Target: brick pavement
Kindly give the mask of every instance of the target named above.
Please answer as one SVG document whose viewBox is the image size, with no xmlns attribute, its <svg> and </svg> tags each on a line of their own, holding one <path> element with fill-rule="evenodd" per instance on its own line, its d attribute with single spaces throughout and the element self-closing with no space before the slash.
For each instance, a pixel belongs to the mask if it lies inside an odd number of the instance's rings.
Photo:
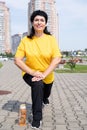
<svg viewBox="0 0 87 130">
<path fill-rule="evenodd" d="M 53 86 L 51 95 L 49 99 L 50 100 L 50 104 L 49 105 L 44 107 L 43 110 L 43 118 L 41 130 L 87 130 L 87 73 L 81 74 L 75 74 L 71 73 L 73 74 L 55 74 L 55 81 Z M 30 88 L 22 79 L 21 75 L 21 71 L 14 65 L 13 61 L 6 61 L 8 62 L 4 62 L 4 66 L 0 69 L 0 90 L 12 91 L 10 92 L 12 93 L 5 95 L 0 95 L 0 130 L 32 130 L 30 126 L 30 122 L 32 121 L 31 106 L 31 92 Z M 21 103 L 26 103 L 27 107 L 27 125 L 23 127 L 20 127 L 18 124 L 18 117 L 19 107 Z"/>
</svg>

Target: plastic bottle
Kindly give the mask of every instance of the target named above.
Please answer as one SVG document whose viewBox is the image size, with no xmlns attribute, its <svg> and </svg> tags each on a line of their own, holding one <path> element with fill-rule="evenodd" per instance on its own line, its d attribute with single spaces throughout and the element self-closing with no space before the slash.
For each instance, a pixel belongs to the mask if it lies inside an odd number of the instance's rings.
<svg viewBox="0 0 87 130">
<path fill-rule="evenodd" d="M 26 124 L 26 105 L 25 104 L 21 104 L 20 106 L 19 113 L 19 125 L 21 126 L 25 126 Z"/>
</svg>

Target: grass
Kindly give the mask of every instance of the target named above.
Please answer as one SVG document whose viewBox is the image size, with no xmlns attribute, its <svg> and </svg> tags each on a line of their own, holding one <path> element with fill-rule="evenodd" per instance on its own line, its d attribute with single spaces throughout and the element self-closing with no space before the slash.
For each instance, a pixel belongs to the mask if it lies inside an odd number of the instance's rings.
<svg viewBox="0 0 87 130">
<path fill-rule="evenodd" d="M 60 73 L 87 73 L 87 65 L 77 65 L 77 63 L 75 67 L 72 71 L 68 65 L 64 65 L 64 69 L 56 69 L 55 72 Z"/>
<path fill-rule="evenodd" d="M 3 66 L 1 62 L 0 63 L 0 68 Z"/>
</svg>

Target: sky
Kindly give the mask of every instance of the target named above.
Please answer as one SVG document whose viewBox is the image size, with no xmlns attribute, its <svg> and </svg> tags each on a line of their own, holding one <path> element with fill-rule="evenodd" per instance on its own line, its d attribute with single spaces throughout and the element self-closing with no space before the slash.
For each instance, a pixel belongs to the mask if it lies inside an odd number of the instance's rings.
<svg viewBox="0 0 87 130">
<path fill-rule="evenodd" d="M 68 51 L 79 50 L 83 50 L 87 48 L 87 0 L 56 0 L 56 7 L 59 17 L 59 46 L 62 51 Z M 6 6 L 10 9 L 10 13 L 11 29 L 11 35 L 15 35 L 14 34 L 26 32 L 28 27 L 28 17 L 27 19 L 28 12 L 27 14 L 28 8 L 28 4 L 29 0 L 17 0 L 19 1 L 13 0 L 0 0 L 6 2 Z"/>
</svg>

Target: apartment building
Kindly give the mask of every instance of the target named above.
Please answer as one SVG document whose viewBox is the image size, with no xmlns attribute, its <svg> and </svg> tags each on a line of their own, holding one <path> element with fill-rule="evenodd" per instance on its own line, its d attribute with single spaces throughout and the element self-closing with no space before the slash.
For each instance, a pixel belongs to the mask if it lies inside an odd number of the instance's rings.
<svg viewBox="0 0 87 130">
<path fill-rule="evenodd" d="M 15 34 L 11 37 L 12 41 L 12 52 L 11 50 L 12 54 L 16 54 L 15 53 L 20 42 L 22 38 L 28 35 L 27 33 L 29 32 L 24 32 L 23 34 L 19 33 L 20 34 Z"/>
<path fill-rule="evenodd" d="M 55 0 L 30 0 L 30 2 L 28 4 L 28 32 L 30 33 L 31 24 L 29 19 L 32 12 L 39 9 L 44 10 L 48 15 L 48 24 L 47 25 L 48 29 L 57 39 L 57 41 L 59 36 L 58 31 L 59 33 L 58 29 L 59 31 L 58 24 L 59 24 L 58 21 L 58 14 L 56 10 L 56 4 Z"/>
<path fill-rule="evenodd" d="M 19 44 L 22 37 L 22 34 L 16 34 L 11 37 L 12 39 L 12 54 L 15 54 L 17 48 Z"/>
<path fill-rule="evenodd" d="M 11 52 L 11 42 L 10 27 L 10 16 L 9 9 L 5 4 L 5 2 L 1 2 L 0 0 L 0 53 L 6 53 L 4 52 L 9 53 Z"/>
</svg>

